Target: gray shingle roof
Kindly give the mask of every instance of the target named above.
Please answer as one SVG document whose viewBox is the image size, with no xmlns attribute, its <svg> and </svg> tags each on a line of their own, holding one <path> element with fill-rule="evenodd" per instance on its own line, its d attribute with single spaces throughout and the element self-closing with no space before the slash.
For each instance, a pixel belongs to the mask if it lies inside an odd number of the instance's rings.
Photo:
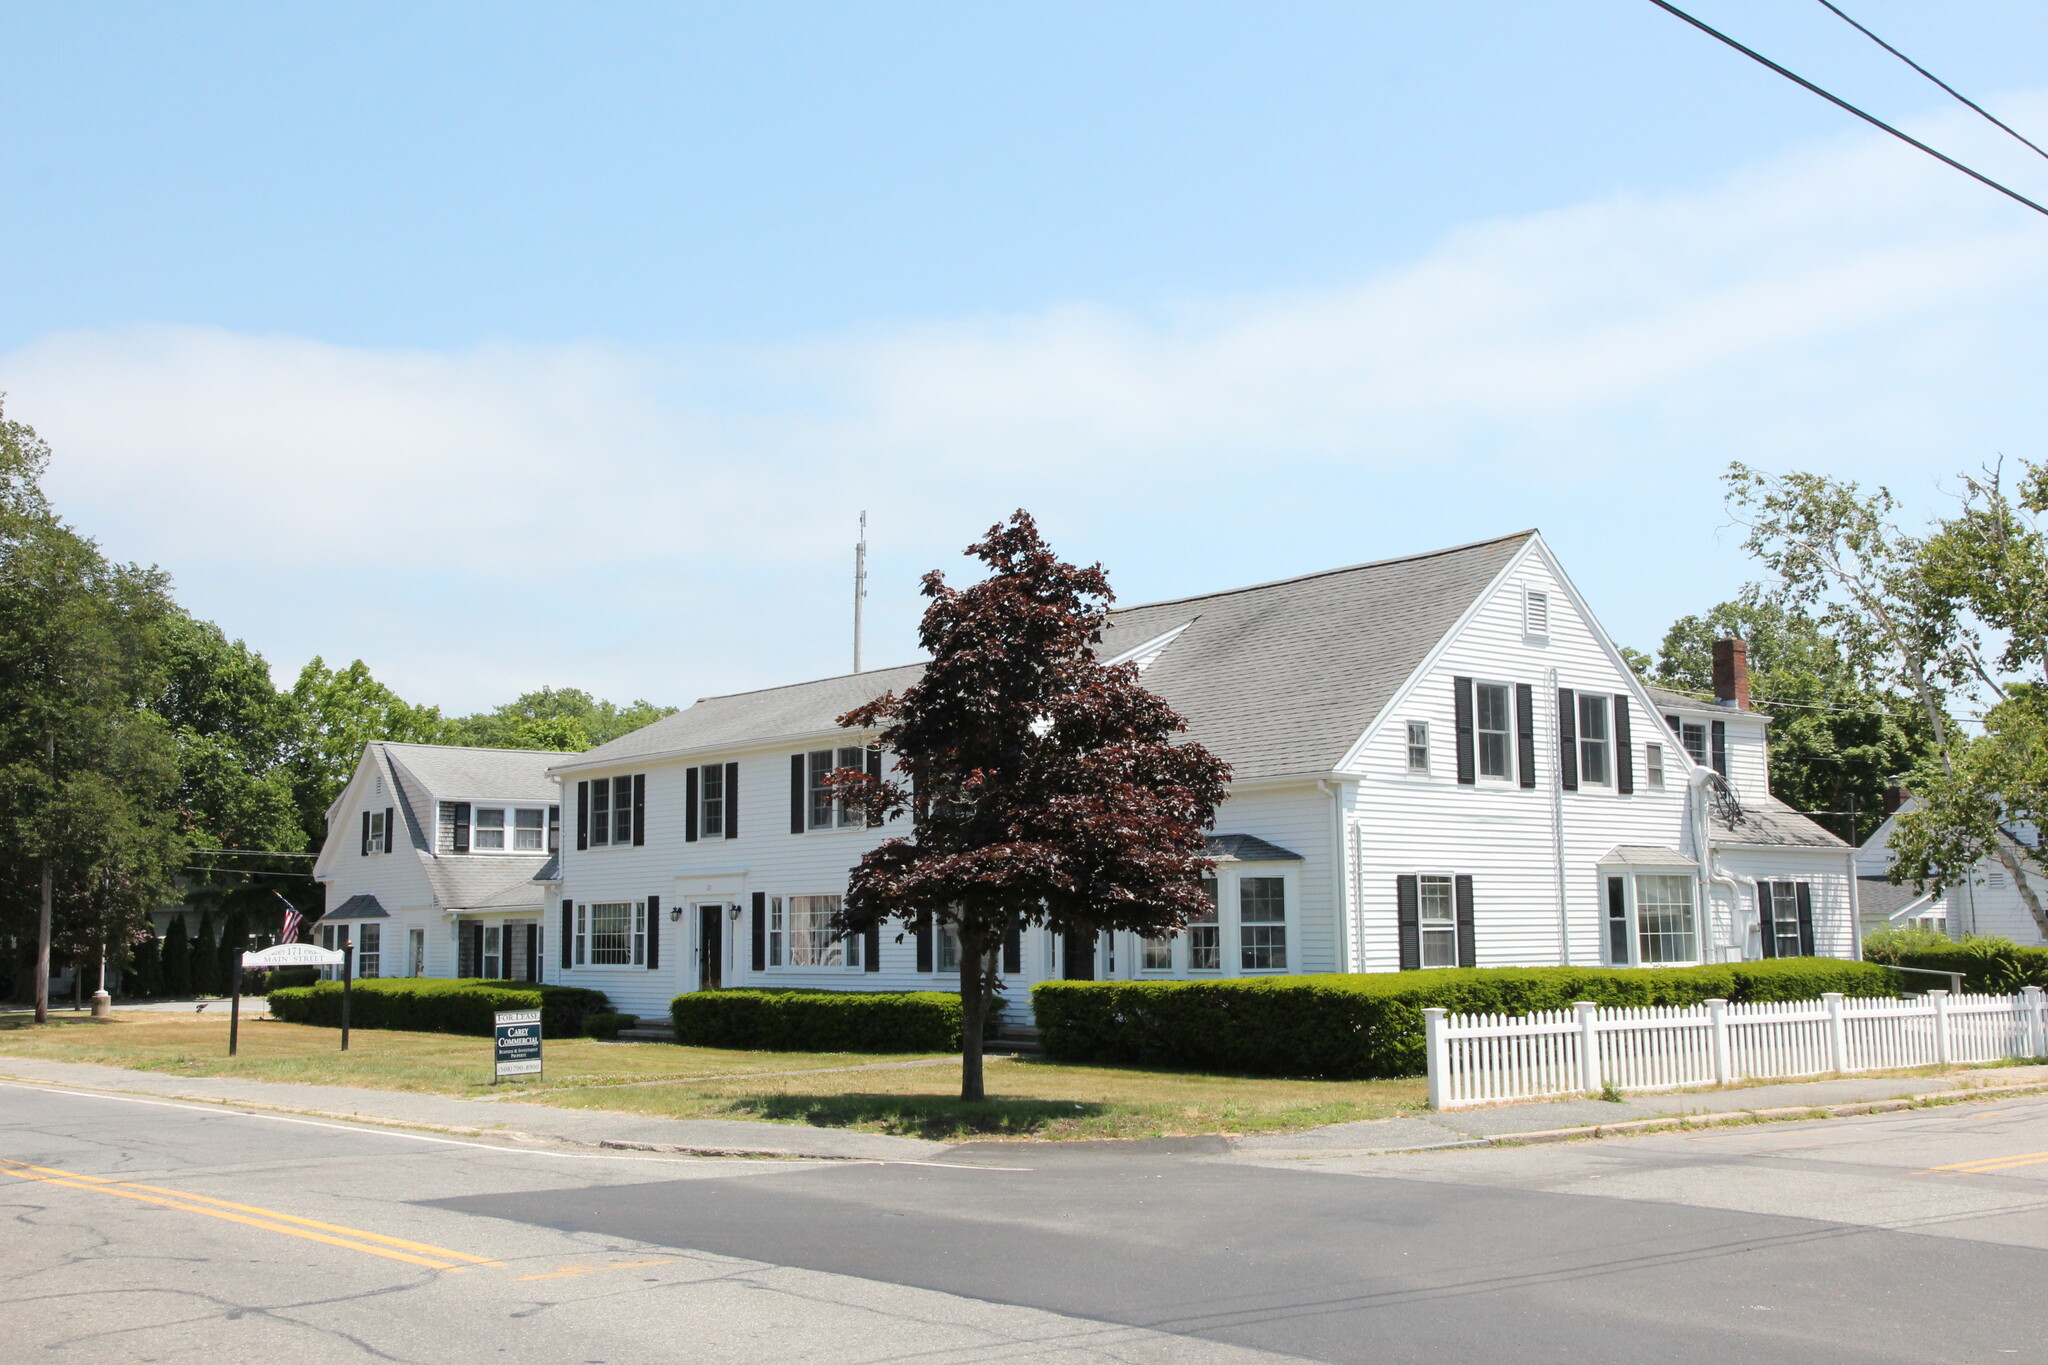
<svg viewBox="0 0 2048 1365">
<path fill-rule="evenodd" d="M 345 920 L 357 920 L 389 917 L 388 913 L 374 895 L 362 893 L 350 897 L 339 905 L 322 916 L 322 922 Z"/>
<path fill-rule="evenodd" d="M 551 855 L 539 871 L 534 874 L 531 880 L 540 883 L 556 882 L 561 880 L 560 861 L 559 854 Z"/>
<path fill-rule="evenodd" d="M 1863 917 L 1889 919 L 1900 911 L 1930 898 L 1928 894 L 1909 885 L 1894 885 L 1884 877 L 1860 876 L 1858 880 L 1858 900 L 1859 912 Z"/>
<path fill-rule="evenodd" d="M 543 892 L 533 879 L 549 859 L 545 856 L 473 855 L 422 859 L 437 904 L 442 910 L 540 907 Z"/>
<path fill-rule="evenodd" d="M 1205 842 L 1204 856 L 1221 861 L 1255 862 L 1260 861 L 1302 861 L 1300 855 L 1256 836 L 1245 834 L 1221 834 L 1208 837 Z"/>
<path fill-rule="evenodd" d="M 1849 846 L 1842 839 L 1774 797 L 1765 797 L 1761 801 L 1743 800 L 1740 817 L 1732 823 L 1724 819 L 1719 809 L 1710 805 L 1710 840 L 1715 844 L 1735 844 L 1834 849 L 1846 850 Z"/>
<path fill-rule="evenodd" d="M 551 766 L 575 755 L 554 751 L 494 749 L 385 742 L 381 743 L 392 762 L 435 799 L 497 798 L 550 803 L 558 799 L 558 788 L 546 777 Z"/>
<path fill-rule="evenodd" d="M 1188 719 L 1192 736 L 1230 763 L 1238 779 L 1329 772 L 1465 610 L 1536 533 L 1525 531 L 1493 540 L 1234 590 L 1115 611 L 1099 651 L 1106 657 L 1125 653 L 1184 624 L 1188 628 L 1144 670 L 1144 682 Z M 602 763 L 830 732 L 843 712 L 918 678 L 919 664 L 698 701 L 689 708 L 578 757 L 575 761 Z"/>
</svg>

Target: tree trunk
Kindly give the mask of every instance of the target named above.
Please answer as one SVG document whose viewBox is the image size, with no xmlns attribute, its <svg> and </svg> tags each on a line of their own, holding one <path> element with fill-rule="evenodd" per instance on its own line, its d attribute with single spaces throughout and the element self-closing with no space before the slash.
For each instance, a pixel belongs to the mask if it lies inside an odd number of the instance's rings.
<svg viewBox="0 0 2048 1365">
<path fill-rule="evenodd" d="M 53 871 L 48 856 L 42 860 L 41 873 L 35 987 L 34 992 L 35 1022 L 39 1024 L 47 1023 L 49 1002 L 48 989 L 51 964 L 51 948 L 53 909 Z"/>
<path fill-rule="evenodd" d="M 962 1101 L 979 1101 L 985 1098 L 983 1057 L 984 1028 L 988 996 L 982 936 L 963 925 L 959 929 L 960 953 L 960 990 L 962 1006 L 962 1054 L 961 1097 Z"/>
<path fill-rule="evenodd" d="M 2011 877 L 2022 901 L 2043 937 L 2048 939 L 2048 912 L 2045 913 L 2039 896 L 2028 880 L 2025 867 L 2015 848 L 2002 837 L 1994 841 L 1996 856 Z"/>
</svg>

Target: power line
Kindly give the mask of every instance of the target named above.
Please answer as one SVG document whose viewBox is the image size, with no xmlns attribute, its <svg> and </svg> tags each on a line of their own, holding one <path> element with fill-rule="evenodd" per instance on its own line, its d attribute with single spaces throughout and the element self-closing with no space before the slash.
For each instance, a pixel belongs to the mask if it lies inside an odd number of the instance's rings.
<svg viewBox="0 0 2048 1365">
<path fill-rule="evenodd" d="M 315 879 L 311 873 L 267 871 L 253 870 L 242 868 L 235 869 L 193 866 L 188 865 L 180 869 L 186 872 L 195 872 L 256 877 L 289 877 L 307 879 Z"/>
<path fill-rule="evenodd" d="M 1830 0 L 1819 0 L 1820 4 L 1954 98 L 2044 158 L 2048 158 L 2048 152 L 1937 77 L 1847 14 Z"/>
<path fill-rule="evenodd" d="M 188 850 L 197 854 L 214 855 L 240 855 L 278 857 L 317 858 L 318 853 L 246 849 L 201 849 Z"/>
<path fill-rule="evenodd" d="M 2048 208 L 1977 171 L 1837 96 L 1678 8 L 1667 0 L 1648 0 L 1653 4 L 1773 71 L 1881 130 L 2044 216 L 2048 216 Z"/>
</svg>

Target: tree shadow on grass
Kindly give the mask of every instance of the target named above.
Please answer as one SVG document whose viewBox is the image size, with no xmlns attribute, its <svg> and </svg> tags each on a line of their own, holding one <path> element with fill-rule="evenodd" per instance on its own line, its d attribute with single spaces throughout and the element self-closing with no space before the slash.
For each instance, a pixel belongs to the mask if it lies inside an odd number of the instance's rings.
<svg viewBox="0 0 2048 1365">
<path fill-rule="evenodd" d="M 974 1103 L 936 1095 L 755 1093 L 732 1096 L 729 1101 L 735 1111 L 756 1118 L 826 1127 L 865 1127 L 896 1135 L 942 1140 L 967 1135 L 1033 1136 L 1055 1123 L 1067 1123 L 1107 1114 L 1111 1106 L 1082 1102 L 994 1097 Z"/>
</svg>

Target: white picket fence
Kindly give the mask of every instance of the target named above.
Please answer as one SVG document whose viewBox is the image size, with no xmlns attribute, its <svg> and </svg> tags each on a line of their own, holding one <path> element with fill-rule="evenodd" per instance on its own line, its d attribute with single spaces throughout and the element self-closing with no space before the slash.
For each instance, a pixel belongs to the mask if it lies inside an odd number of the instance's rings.
<svg viewBox="0 0 2048 1365">
<path fill-rule="evenodd" d="M 1451 1015 L 1442 1009 L 1424 1009 L 1430 1106 L 1442 1110 L 1494 1102 L 1601 1092 L 1607 1086 L 1638 1091 L 1947 1064 L 2048 1057 L 2048 1021 L 2042 989 L 2031 986 L 2014 995 L 1953 995 L 1943 990 L 1908 999 L 1847 998 L 1832 992 L 1815 1001 L 1733 1004 L 1713 999 L 1691 1007 L 1602 1008 L 1591 1002 L 1529 1015 Z"/>
</svg>

